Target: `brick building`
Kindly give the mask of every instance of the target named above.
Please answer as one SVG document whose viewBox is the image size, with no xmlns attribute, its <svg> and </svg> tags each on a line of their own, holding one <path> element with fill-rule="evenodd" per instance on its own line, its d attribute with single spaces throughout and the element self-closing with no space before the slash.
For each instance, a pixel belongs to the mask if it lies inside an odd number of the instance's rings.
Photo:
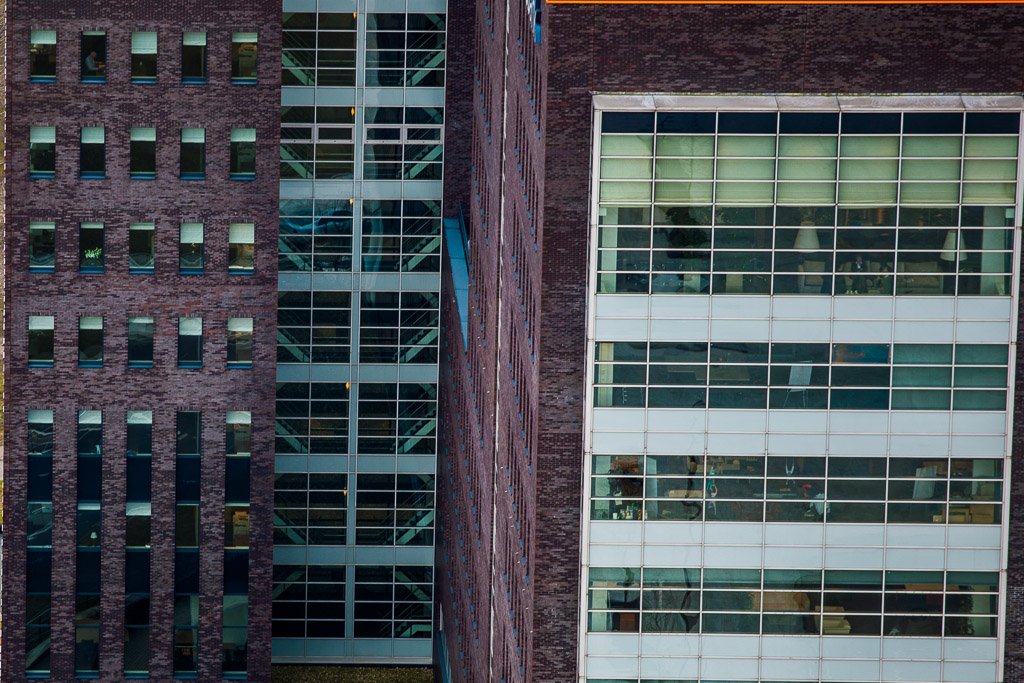
<svg viewBox="0 0 1024 683">
<path fill-rule="evenodd" d="M 5 679 L 99 677 L 106 681 L 129 678 L 268 679 L 270 663 L 271 535 L 277 262 L 276 258 L 281 10 L 273 3 L 228 1 L 202 7 L 153 2 L 57 3 L 43 0 L 7 4 L 5 264 L 6 506 L 3 675 Z"/>
<path fill-rule="evenodd" d="M 1015 485 L 1020 454 L 1016 358 L 1021 200 L 1018 182 L 1021 94 L 1020 4 L 887 5 L 478 4 L 451 8 L 453 24 L 473 21 L 473 46 L 450 58 L 449 92 L 472 87 L 472 110 L 449 108 L 448 131 L 472 127 L 470 180 L 447 174 L 447 245 L 442 317 L 439 596 L 441 670 L 452 680 L 626 682 L 649 681 L 1011 681 L 1020 679 L 1020 571 L 1014 564 L 1020 513 Z"/>
</svg>

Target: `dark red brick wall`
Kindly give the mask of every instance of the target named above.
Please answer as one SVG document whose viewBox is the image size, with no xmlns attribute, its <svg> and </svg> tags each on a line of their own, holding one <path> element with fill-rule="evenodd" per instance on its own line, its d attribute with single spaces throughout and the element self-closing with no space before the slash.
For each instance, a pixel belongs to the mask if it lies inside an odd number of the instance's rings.
<svg viewBox="0 0 1024 683">
<path fill-rule="evenodd" d="M 201 550 L 200 680 L 220 680 L 225 410 L 253 411 L 251 511 L 249 678 L 267 681 L 270 663 L 270 588 L 276 302 L 276 255 L 280 70 L 280 7 L 277 2 L 230 0 L 214 3 L 17 1 L 8 3 L 7 75 L 6 316 L 5 524 L 3 603 L 3 680 L 18 680 L 24 673 L 25 498 L 27 410 L 55 410 L 52 679 L 67 680 L 74 676 L 75 429 L 77 409 L 102 409 L 104 421 L 102 560 L 101 679 L 122 679 L 124 563 L 125 427 L 127 409 L 154 411 L 150 679 L 171 678 L 173 596 L 175 412 L 182 409 L 203 411 Z M 28 83 L 28 39 L 31 28 L 58 30 L 58 82 Z M 55 179 L 29 179 L 27 170 L 29 125 L 54 125 L 57 129 L 57 170 Z M 58 228 L 56 273 L 28 273 L 27 234 L 29 220 L 53 220 Z M 128 179 L 129 130 L 134 126 L 156 126 L 158 139 L 156 180 Z M 158 31 L 158 84 L 131 84 L 128 71 L 132 30 Z M 27 368 L 27 319 L 30 314 L 56 315 L 54 368 Z M 155 320 L 155 361 L 152 369 L 126 368 L 127 317 L 150 314 Z M 256 226 L 256 275 L 227 276 L 229 222 L 253 222 Z M 208 32 L 208 84 L 183 86 L 180 82 L 181 33 L 192 29 Z M 79 31 L 107 30 L 107 83 L 79 84 Z M 258 85 L 230 84 L 231 32 L 259 31 Z M 207 135 L 207 178 L 196 182 L 177 179 L 181 127 L 204 127 Z M 257 129 L 257 176 L 252 182 L 229 180 L 229 137 L 232 126 Z M 106 126 L 107 178 L 78 179 L 79 126 Z M 156 273 L 149 275 L 128 274 L 127 243 L 129 222 L 156 223 Z M 200 314 L 204 320 L 204 368 L 196 370 L 176 368 L 177 317 Z M 226 368 L 226 322 L 229 317 L 254 317 L 255 358 L 252 370 Z M 77 320 L 80 315 L 103 315 L 106 359 L 102 368 L 77 368 Z M 179 222 L 205 223 L 205 274 L 179 275 L 177 263 Z M 78 222 L 105 222 L 105 274 L 78 274 Z"/>
</svg>

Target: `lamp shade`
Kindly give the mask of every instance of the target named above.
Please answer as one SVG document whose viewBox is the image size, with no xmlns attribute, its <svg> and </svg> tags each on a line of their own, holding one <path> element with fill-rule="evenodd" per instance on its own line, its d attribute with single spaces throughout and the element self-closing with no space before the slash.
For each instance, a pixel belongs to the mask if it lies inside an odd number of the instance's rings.
<svg viewBox="0 0 1024 683">
<path fill-rule="evenodd" d="M 794 243 L 794 249 L 803 252 L 812 252 L 820 249 L 820 243 L 817 234 L 817 230 L 812 227 L 800 227 L 797 232 Z"/>
<path fill-rule="evenodd" d="M 947 233 L 939 258 L 942 260 L 952 262 L 957 260 L 957 241 L 958 235 L 956 229 L 950 229 Z M 959 261 L 964 261 L 967 257 L 965 253 L 960 253 L 959 257 Z"/>
</svg>

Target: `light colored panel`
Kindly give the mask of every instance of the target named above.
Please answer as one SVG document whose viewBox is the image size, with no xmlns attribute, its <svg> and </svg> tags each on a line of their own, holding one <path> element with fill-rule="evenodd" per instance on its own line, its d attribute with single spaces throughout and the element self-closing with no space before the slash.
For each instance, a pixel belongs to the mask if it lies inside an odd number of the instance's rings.
<svg viewBox="0 0 1024 683">
<path fill-rule="evenodd" d="M 587 652 L 604 655 L 629 655 L 638 656 L 639 652 L 640 636 L 636 634 L 622 633 L 592 633 L 587 635 Z"/>
<path fill-rule="evenodd" d="M 701 665 L 700 671 L 701 677 L 705 679 L 732 680 L 752 679 L 758 676 L 758 660 L 754 658 L 739 658 L 734 656 L 729 658 L 712 658 L 702 657 L 700 661 Z"/>
<path fill-rule="evenodd" d="M 958 681 L 982 683 L 987 683 L 998 679 L 998 670 L 996 662 L 945 662 L 943 669 L 943 681 Z"/>
<path fill-rule="evenodd" d="M 917 681 L 927 683 L 932 683 L 940 680 L 940 662 L 919 662 L 882 660 L 882 679 L 890 681 Z"/>
<path fill-rule="evenodd" d="M 823 563 L 823 553 L 821 547 L 766 546 L 764 552 L 764 563 L 766 567 L 779 568 L 821 568 Z M 793 535 L 789 542 L 795 542 L 806 540 Z"/>
<path fill-rule="evenodd" d="M 893 338 L 895 342 L 952 342 L 954 331 L 954 325 L 952 321 L 905 321 L 897 320 L 894 325 Z"/>
<path fill-rule="evenodd" d="M 687 567 L 700 566 L 702 561 L 701 545 L 644 545 L 644 565 L 660 567 Z"/>
<path fill-rule="evenodd" d="M 618 430 L 623 431 L 643 431 L 645 427 L 645 411 L 639 410 L 625 410 L 610 408 L 595 408 L 593 412 L 593 424 L 595 430 L 602 431 Z"/>
<path fill-rule="evenodd" d="M 886 545 L 891 546 L 930 547 L 943 547 L 945 543 L 945 528 L 940 525 L 915 525 L 893 524 L 888 527 L 886 534 Z"/>
<path fill-rule="evenodd" d="M 894 434 L 931 434 L 948 432 L 950 423 L 949 413 L 932 411 L 926 412 L 896 411 L 891 414 L 890 425 L 890 431 Z"/>
<path fill-rule="evenodd" d="M 1005 453 L 1005 440 L 1003 436 L 953 436 L 952 441 L 951 455 L 1004 457 Z"/>
<path fill-rule="evenodd" d="M 955 307 L 955 297 L 932 297 L 922 298 L 895 297 L 895 319 L 900 320 L 946 319 L 953 319 Z"/>
<path fill-rule="evenodd" d="M 944 655 L 945 659 L 966 660 L 996 660 L 998 653 L 998 641 L 994 639 L 968 638 L 944 638 Z"/>
<path fill-rule="evenodd" d="M 888 297 L 836 297 L 834 301 L 833 314 L 837 320 L 864 319 L 890 319 L 893 314 L 893 304 L 894 298 Z"/>
<path fill-rule="evenodd" d="M 828 448 L 831 455 L 876 455 L 883 456 L 887 454 L 887 439 L 885 435 L 845 434 L 833 434 L 829 436 Z"/>
<path fill-rule="evenodd" d="M 848 546 L 883 546 L 885 535 L 885 525 L 857 524 L 825 524 L 825 543 L 829 545 Z"/>
<path fill-rule="evenodd" d="M 591 521 L 590 526 L 590 542 L 595 544 L 606 543 L 616 543 L 627 544 L 635 541 L 641 536 L 640 521 Z"/>
<path fill-rule="evenodd" d="M 1012 300 L 1008 297 L 971 297 L 968 305 L 960 305 L 956 313 L 958 320 L 1011 320 Z"/>
<path fill-rule="evenodd" d="M 589 547 L 590 559 L 590 564 L 594 566 L 610 566 L 614 567 L 635 566 L 640 566 L 642 562 L 641 545 L 627 546 L 595 545 Z"/>
<path fill-rule="evenodd" d="M 304 639 L 292 639 L 272 638 L 272 657 L 300 657 L 304 656 Z"/>
<path fill-rule="evenodd" d="M 768 423 L 770 432 L 825 432 L 828 425 L 828 415 L 827 411 L 802 410 L 798 411 L 778 411 L 768 410 Z"/>
<path fill-rule="evenodd" d="M 587 675 L 591 677 L 636 678 L 639 674 L 639 659 L 632 657 L 612 657 L 586 656 L 586 667 Z"/>
<path fill-rule="evenodd" d="M 732 523 L 726 524 L 705 524 L 705 544 L 761 544 L 763 537 L 763 524 Z"/>
<path fill-rule="evenodd" d="M 753 655 L 758 651 L 759 643 L 759 636 L 753 635 L 708 634 L 701 637 L 701 657 L 726 657 L 738 655 Z"/>
<path fill-rule="evenodd" d="M 1008 343 L 1010 338 L 1010 328 L 1008 322 L 981 322 L 960 321 L 956 322 L 956 342 Z"/>
<path fill-rule="evenodd" d="M 768 433 L 768 454 L 804 455 L 820 455 L 825 452 L 827 437 L 823 434 L 798 434 Z"/>
<path fill-rule="evenodd" d="M 885 555 L 886 569 L 943 569 L 945 558 L 943 549 L 908 548 L 887 548 Z"/>
<path fill-rule="evenodd" d="M 892 333 L 891 323 L 887 321 L 856 321 L 834 320 L 833 325 L 833 340 L 837 342 L 875 342 L 886 343 L 891 341 Z"/>
<path fill-rule="evenodd" d="M 648 409 L 647 413 L 648 419 L 648 429 L 658 431 L 704 431 L 706 410 L 702 409 Z"/>
<path fill-rule="evenodd" d="M 953 433 L 996 434 L 1004 434 L 1006 429 L 1006 416 L 1004 412 L 989 412 L 957 411 L 953 413 L 952 429 Z"/>
<path fill-rule="evenodd" d="M 650 321 L 650 340 L 676 340 L 699 341 L 707 339 L 707 327 L 701 323 L 696 323 L 692 320 L 682 319 L 655 319 Z"/>
<path fill-rule="evenodd" d="M 697 656 L 699 651 L 700 636 L 695 634 L 652 634 L 643 634 L 641 641 L 641 656 L 648 655 Z M 645 666 L 642 661 L 641 667 Z"/>
<path fill-rule="evenodd" d="M 770 523 L 765 525 L 765 543 L 772 545 L 783 545 L 796 542 L 809 545 L 822 545 L 824 536 L 824 524 L 799 523 L 774 524 Z"/>
<path fill-rule="evenodd" d="M 827 320 L 780 320 L 776 318 L 772 322 L 771 328 L 772 340 L 777 341 L 789 341 L 802 342 L 806 341 L 829 342 L 831 335 L 831 323 Z"/>
<path fill-rule="evenodd" d="M 767 423 L 767 411 L 747 410 L 713 410 L 708 413 L 708 432 L 723 431 L 765 432 Z"/>
<path fill-rule="evenodd" d="M 999 548 L 1001 543 L 1001 527 L 993 525 L 949 525 L 947 532 L 947 545 L 953 548 Z"/>
<path fill-rule="evenodd" d="M 935 455 L 948 453 L 949 447 L 949 437 L 942 435 L 928 435 L 920 434 L 915 436 L 903 435 L 894 435 L 890 437 L 890 454 L 894 456 L 903 455 Z"/>
<path fill-rule="evenodd" d="M 882 637 L 882 657 L 888 659 L 942 659 L 942 639 L 918 637 L 912 638 L 904 638 Z"/>
<path fill-rule="evenodd" d="M 687 296 L 652 296 L 650 302 L 650 317 L 691 318 L 708 318 L 710 307 L 710 296 L 689 295 Z"/>
<path fill-rule="evenodd" d="M 772 314 L 775 319 L 788 318 L 809 319 L 813 318 L 830 319 L 832 312 L 832 302 L 831 298 L 780 295 L 772 297 Z"/>
<path fill-rule="evenodd" d="M 760 546 L 705 546 L 704 553 L 704 566 L 709 567 L 760 567 L 762 551 Z"/>
<path fill-rule="evenodd" d="M 704 451 L 704 435 L 700 433 L 659 433 L 649 432 L 647 436 L 647 452 L 654 454 L 676 454 L 699 453 Z M 606 451 L 610 453 L 615 451 Z"/>
<path fill-rule="evenodd" d="M 707 436 L 707 453 L 712 454 L 742 454 L 763 455 L 765 451 L 765 434 L 746 434 L 712 433 Z"/>
<path fill-rule="evenodd" d="M 879 672 L 879 665 L 878 661 L 825 660 L 821 661 L 821 681 L 865 681 L 878 680 Z M 833 638 L 824 638 L 822 644 L 839 639 Z M 850 656 L 846 652 L 837 654 Z"/>
<path fill-rule="evenodd" d="M 885 433 L 888 429 L 888 413 L 884 411 L 833 411 L 830 417 L 829 428 L 831 432 L 868 433 Z"/>
<path fill-rule="evenodd" d="M 650 298 L 646 295 L 597 295 L 596 300 L 596 314 L 598 318 L 609 317 L 613 318 L 618 317 L 628 318 L 633 317 L 647 317 L 648 311 L 648 302 Z"/>
<path fill-rule="evenodd" d="M 769 296 L 711 296 L 711 307 L 712 317 L 719 318 L 767 318 L 770 310 L 771 300 Z"/>
<path fill-rule="evenodd" d="M 722 339 L 742 341 L 763 341 L 769 339 L 769 323 L 768 318 L 757 320 L 747 320 L 713 319 L 711 323 L 711 336 L 712 340 Z"/>
<path fill-rule="evenodd" d="M 819 662 L 817 658 L 813 659 L 761 659 L 761 676 L 765 678 L 794 680 L 807 679 L 817 679 Z"/>
<path fill-rule="evenodd" d="M 644 432 L 627 433 L 609 432 L 595 432 L 593 436 L 593 447 L 595 452 L 614 453 L 642 453 L 644 449 Z"/>
<path fill-rule="evenodd" d="M 660 522 L 649 522 L 644 525 L 644 544 L 666 543 L 683 544 L 688 543 L 697 544 L 701 543 L 703 532 L 703 522 L 679 522 L 664 521 Z M 605 524 L 622 524 L 615 522 L 608 522 Z"/>
<path fill-rule="evenodd" d="M 946 565 L 949 570 L 970 570 L 975 569 L 980 570 L 997 571 L 1000 566 L 999 550 L 983 550 L 975 549 L 969 550 L 950 548 L 947 553 Z"/>
<path fill-rule="evenodd" d="M 645 322 L 634 319 L 600 319 L 595 322 L 596 338 L 600 340 L 647 340 L 647 326 Z"/>
<path fill-rule="evenodd" d="M 658 656 L 656 657 L 644 657 L 640 658 L 641 668 L 641 675 L 646 678 L 668 678 L 683 677 L 696 680 L 699 676 L 699 661 L 696 657 L 684 658 Z"/>
<path fill-rule="evenodd" d="M 821 639 L 822 658 L 846 657 L 857 659 L 876 659 L 880 658 L 881 647 L 880 638 L 834 636 L 836 637 L 826 637 Z M 877 661 L 876 664 L 876 671 L 873 678 L 877 678 Z"/>
<path fill-rule="evenodd" d="M 820 639 L 816 638 L 785 636 L 761 636 L 761 649 L 764 655 L 774 657 L 794 657 L 803 658 L 807 657 L 818 658 Z M 817 678 L 816 672 L 812 678 Z"/>
<path fill-rule="evenodd" d="M 883 565 L 883 549 L 866 548 L 827 547 L 825 551 L 825 568 L 852 568 L 881 569 Z"/>
</svg>

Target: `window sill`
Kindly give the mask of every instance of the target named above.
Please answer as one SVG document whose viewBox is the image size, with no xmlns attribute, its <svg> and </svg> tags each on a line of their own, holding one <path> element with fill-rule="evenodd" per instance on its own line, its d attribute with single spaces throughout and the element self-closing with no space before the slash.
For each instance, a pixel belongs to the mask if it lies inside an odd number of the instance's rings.
<svg viewBox="0 0 1024 683">
<path fill-rule="evenodd" d="M 153 361 L 128 361 L 128 368 L 153 368 Z"/>
<path fill-rule="evenodd" d="M 202 362 L 198 362 L 190 361 L 186 362 L 178 361 L 177 367 L 183 369 L 197 369 L 202 368 Z"/>
<path fill-rule="evenodd" d="M 129 267 L 129 274 L 154 274 L 154 268 L 152 267 Z"/>
<path fill-rule="evenodd" d="M 156 84 L 156 77 L 132 77 L 130 81 L 134 84 Z"/>
<path fill-rule="evenodd" d="M 227 365 L 227 369 L 251 369 L 253 366 L 251 362 L 231 362 L 229 361 Z"/>
<path fill-rule="evenodd" d="M 180 179 L 185 180 L 205 180 L 205 173 L 181 173 L 179 176 Z"/>
<path fill-rule="evenodd" d="M 102 179 L 106 177 L 104 172 L 81 172 L 79 177 L 83 179 Z"/>
<path fill-rule="evenodd" d="M 99 679 L 99 673 L 97 672 L 75 672 L 75 679 Z"/>
<path fill-rule="evenodd" d="M 82 274 L 103 274 L 106 270 L 102 267 L 80 267 L 79 272 Z"/>
<path fill-rule="evenodd" d="M 54 273 L 54 267 L 50 266 L 43 266 L 35 267 L 29 266 L 29 273 Z"/>
<path fill-rule="evenodd" d="M 106 76 L 81 76 L 81 83 L 106 83 Z"/>
<path fill-rule="evenodd" d="M 130 172 L 129 176 L 131 180 L 132 179 L 144 179 L 151 180 L 155 179 L 155 172 Z"/>
<path fill-rule="evenodd" d="M 244 174 L 234 173 L 229 176 L 229 180 L 251 181 L 255 180 L 255 173 L 248 173 Z"/>
<path fill-rule="evenodd" d="M 51 171 L 49 172 L 30 172 L 29 174 L 30 178 L 55 178 L 55 172 Z"/>
<path fill-rule="evenodd" d="M 85 368 L 98 368 L 103 367 L 103 361 L 79 361 L 78 367 Z"/>
<path fill-rule="evenodd" d="M 179 274 L 204 274 L 204 269 L 202 268 L 179 268 Z"/>
<path fill-rule="evenodd" d="M 31 359 L 28 363 L 28 367 L 36 367 L 41 368 L 43 367 L 52 368 L 54 365 L 53 361 L 31 361 Z"/>
<path fill-rule="evenodd" d="M 191 85 L 203 85 L 207 83 L 207 79 L 204 77 L 184 77 L 180 80 L 182 84 Z"/>
<path fill-rule="evenodd" d="M 243 85 L 257 85 L 257 78 L 240 78 L 232 77 L 232 84 Z"/>
<path fill-rule="evenodd" d="M 30 82 L 37 83 L 52 83 L 56 81 L 56 76 L 30 76 Z"/>
<path fill-rule="evenodd" d="M 250 276 L 255 274 L 254 268 L 238 268 L 229 266 L 229 275 L 237 275 Z"/>
</svg>

